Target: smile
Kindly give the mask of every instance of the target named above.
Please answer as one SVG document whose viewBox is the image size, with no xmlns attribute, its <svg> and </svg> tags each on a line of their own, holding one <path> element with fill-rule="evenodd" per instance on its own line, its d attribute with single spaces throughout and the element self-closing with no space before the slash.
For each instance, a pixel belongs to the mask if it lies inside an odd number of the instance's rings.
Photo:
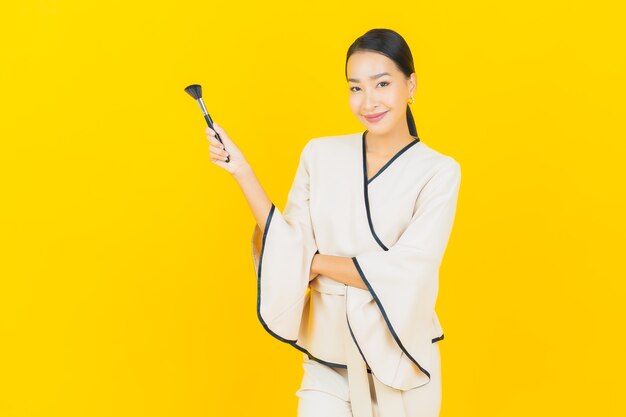
<svg viewBox="0 0 626 417">
<path fill-rule="evenodd" d="M 373 123 L 380 121 L 387 113 L 388 111 L 380 113 L 371 115 L 365 115 L 366 120 Z"/>
</svg>

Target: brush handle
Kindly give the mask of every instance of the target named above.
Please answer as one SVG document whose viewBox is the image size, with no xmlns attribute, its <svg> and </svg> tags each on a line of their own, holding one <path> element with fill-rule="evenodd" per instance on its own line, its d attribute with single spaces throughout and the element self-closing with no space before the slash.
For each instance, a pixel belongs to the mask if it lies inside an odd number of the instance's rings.
<svg viewBox="0 0 626 417">
<path fill-rule="evenodd" d="M 220 137 L 218 133 L 214 129 L 212 120 L 208 113 L 207 113 L 203 115 L 209 127 L 215 131 L 215 136 L 219 141 L 219 142 L 223 144 L 223 142 Z M 228 155 L 225 161 L 227 163 L 228 163 L 230 159 Z"/>
</svg>

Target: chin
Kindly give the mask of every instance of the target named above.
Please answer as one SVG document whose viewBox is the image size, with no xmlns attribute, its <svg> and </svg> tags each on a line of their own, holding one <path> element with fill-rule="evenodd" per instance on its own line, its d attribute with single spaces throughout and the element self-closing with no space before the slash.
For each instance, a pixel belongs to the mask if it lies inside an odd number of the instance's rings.
<svg viewBox="0 0 626 417">
<path fill-rule="evenodd" d="M 372 125 L 365 125 L 365 126 L 369 133 L 375 134 L 380 136 L 384 136 L 386 132 L 387 134 L 388 129 L 381 128 L 380 126 Z"/>
<path fill-rule="evenodd" d="M 365 119 L 361 122 L 368 131 L 372 133 L 380 136 L 384 136 L 388 134 L 394 130 L 394 127 L 398 121 L 389 116 L 394 116 L 390 111 L 385 117 L 384 119 L 377 123 L 370 123 Z"/>
<path fill-rule="evenodd" d="M 383 124 L 379 123 L 364 123 L 364 125 L 368 131 L 372 133 L 380 136 L 384 136 L 392 130 L 388 123 Z"/>
</svg>

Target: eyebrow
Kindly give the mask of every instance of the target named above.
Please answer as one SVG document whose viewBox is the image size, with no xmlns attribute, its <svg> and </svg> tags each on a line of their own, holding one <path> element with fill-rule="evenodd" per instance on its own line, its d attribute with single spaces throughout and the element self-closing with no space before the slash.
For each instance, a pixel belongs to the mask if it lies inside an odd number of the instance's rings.
<svg viewBox="0 0 626 417">
<path fill-rule="evenodd" d="M 370 77 L 372 80 L 380 77 L 384 75 L 392 75 L 387 72 L 383 72 L 383 73 L 376 74 Z M 359 82 L 359 80 L 358 79 L 350 78 L 349 77 L 348 81 L 355 82 Z"/>
</svg>

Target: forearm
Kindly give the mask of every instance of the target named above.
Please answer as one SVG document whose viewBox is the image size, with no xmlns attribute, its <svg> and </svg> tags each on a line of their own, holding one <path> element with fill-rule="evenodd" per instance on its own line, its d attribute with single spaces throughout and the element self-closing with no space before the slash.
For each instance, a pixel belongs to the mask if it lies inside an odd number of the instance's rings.
<svg viewBox="0 0 626 417">
<path fill-rule="evenodd" d="M 262 232 L 266 231 L 265 230 L 267 218 L 272 207 L 272 203 L 262 187 L 252 168 L 248 165 L 241 173 L 237 173 L 234 177 L 241 189 L 245 197 L 255 219 Z"/>
<path fill-rule="evenodd" d="M 318 274 L 330 277 L 334 280 L 342 283 L 351 286 L 367 290 L 368 289 L 357 270 L 351 258 L 328 255 L 316 254 L 313 259 L 311 269 L 314 274 Z"/>
</svg>

